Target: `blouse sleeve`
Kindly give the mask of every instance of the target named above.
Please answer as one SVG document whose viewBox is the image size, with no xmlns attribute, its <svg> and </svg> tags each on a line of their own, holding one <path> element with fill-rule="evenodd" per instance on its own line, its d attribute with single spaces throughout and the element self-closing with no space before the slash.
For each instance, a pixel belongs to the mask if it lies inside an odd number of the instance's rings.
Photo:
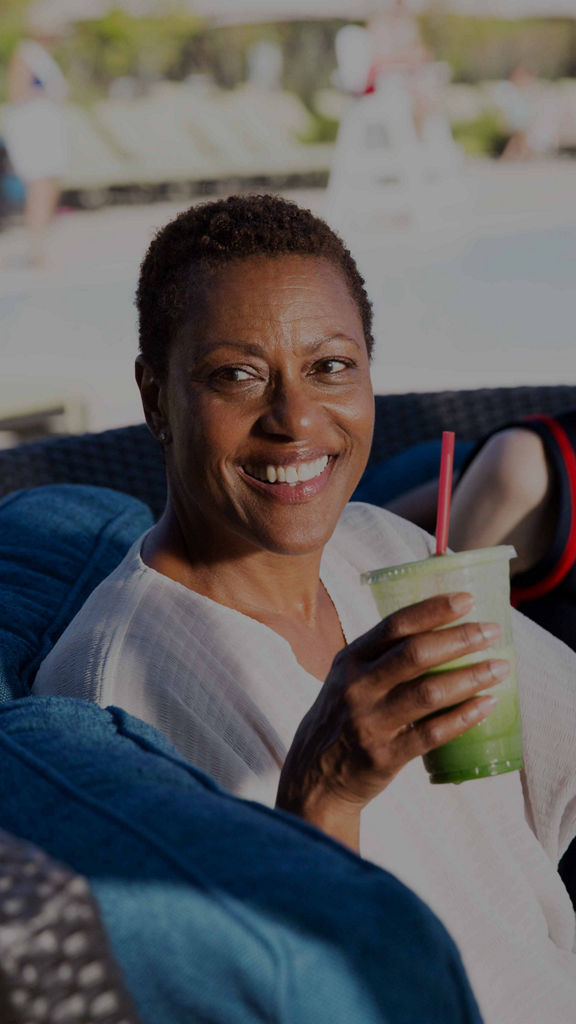
<svg viewBox="0 0 576 1024">
<path fill-rule="evenodd" d="M 525 767 L 522 776 L 527 819 L 540 842 L 553 861 L 557 864 L 576 834 L 576 763 L 575 748 L 576 726 L 576 654 L 560 641 L 518 612 L 514 612 L 514 636 L 518 674 L 519 699 L 521 711 Z"/>
</svg>

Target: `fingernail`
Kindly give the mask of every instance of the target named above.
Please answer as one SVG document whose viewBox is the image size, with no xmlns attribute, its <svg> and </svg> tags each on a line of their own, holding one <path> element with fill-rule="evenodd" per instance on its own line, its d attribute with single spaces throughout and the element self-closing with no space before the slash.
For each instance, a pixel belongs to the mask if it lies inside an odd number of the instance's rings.
<svg viewBox="0 0 576 1024">
<path fill-rule="evenodd" d="M 465 721 L 470 722 L 476 722 L 481 721 L 488 717 L 498 703 L 498 699 L 492 695 L 487 695 L 481 699 L 481 704 L 480 702 L 464 712 Z"/>
<path fill-rule="evenodd" d="M 502 634 L 502 627 L 497 623 L 479 623 L 479 627 L 484 639 L 492 641 L 500 638 Z"/>
<path fill-rule="evenodd" d="M 458 614 L 463 615 L 470 611 L 474 608 L 475 604 L 473 596 L 467 593 L 456 593 L 450 595 L 450 606 Z"/>
<path fill-rule="evenodd" d="M 510 674 L 511 667 L 510 662 L 506 660 L 494 660 L 489 663 L 490 671 L 493 679 L 500 681 Z"/>
</svg>

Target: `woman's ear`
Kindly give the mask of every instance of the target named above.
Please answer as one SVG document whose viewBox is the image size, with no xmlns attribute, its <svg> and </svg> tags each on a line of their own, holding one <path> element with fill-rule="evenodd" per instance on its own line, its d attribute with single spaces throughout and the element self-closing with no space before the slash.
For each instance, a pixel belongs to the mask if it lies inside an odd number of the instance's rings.
<svg viewBox="0 0 576 1024">
<path fill-rule="evenodd" d="M 166 443 L 169 436 L 169 428 L 163 408 L 162 393 L 162 388 L 157 378 L 142 356 L 138 355 L 135 361 L 135 376 L 140 393 L 146 422 L 153 436 L 162 443 Z"/>
</svg>

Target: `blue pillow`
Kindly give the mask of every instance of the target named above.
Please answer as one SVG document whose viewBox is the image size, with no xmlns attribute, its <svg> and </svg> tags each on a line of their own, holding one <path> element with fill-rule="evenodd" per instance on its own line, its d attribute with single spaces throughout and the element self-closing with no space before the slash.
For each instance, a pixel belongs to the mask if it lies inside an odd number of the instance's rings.
<svg viewBox="0 0 576 1024">
<path fill-rule="evenodd" d="M 0 502 L 0 702 L 26 695 L 29 691 L 39 664 L 97 584 L 116 567 L 134 540 L 153 524 L 151 512 L 143 503 L 128 495 L 105 488 L 62 484 L 14 492 Z"/>
<path fill-rule="evenodd" d="M 187 762 L 155 730 L 122 711 L 71 698 L 32 696 L 0 706 L 0 827 L 34 843 L 87 878 L 98 901 L 111 946 L 144 1024 L 263 1024 L 282 1021 L 297 1024 L 480 1024 L 480 1017 L 457 950 L 444 927 L 424 903 L 394 877 L 348 851 L 298 819 L 230 796 Z"/>
</svg>

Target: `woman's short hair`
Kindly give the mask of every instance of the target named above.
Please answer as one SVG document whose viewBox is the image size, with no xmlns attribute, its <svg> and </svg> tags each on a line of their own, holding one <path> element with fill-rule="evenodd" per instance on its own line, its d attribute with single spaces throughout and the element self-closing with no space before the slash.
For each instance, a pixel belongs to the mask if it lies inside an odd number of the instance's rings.
<svg viewBox="0 0 576 1024">
<path fill-rule="evenodd" d="M 150 245 L 142 264 L 136 299 L 139 318 L 140 353 L 159 379 L 165 376 L 170 344 L 178 330 L 187 322 L 201 315 L 207 275 L 234 261 L 257 256 L 277 257 L 292 254 L 325 258 L 342 271 L 361 317 L 368 353 L 373 352 L 372 307 L 367 295 L 364 281 L 350 252 L 335 232 L 321 219 L 295 203 L 274 195 L 237 195 L 197 205 L 180 214 L 157 233 Z"/>
</svg>

